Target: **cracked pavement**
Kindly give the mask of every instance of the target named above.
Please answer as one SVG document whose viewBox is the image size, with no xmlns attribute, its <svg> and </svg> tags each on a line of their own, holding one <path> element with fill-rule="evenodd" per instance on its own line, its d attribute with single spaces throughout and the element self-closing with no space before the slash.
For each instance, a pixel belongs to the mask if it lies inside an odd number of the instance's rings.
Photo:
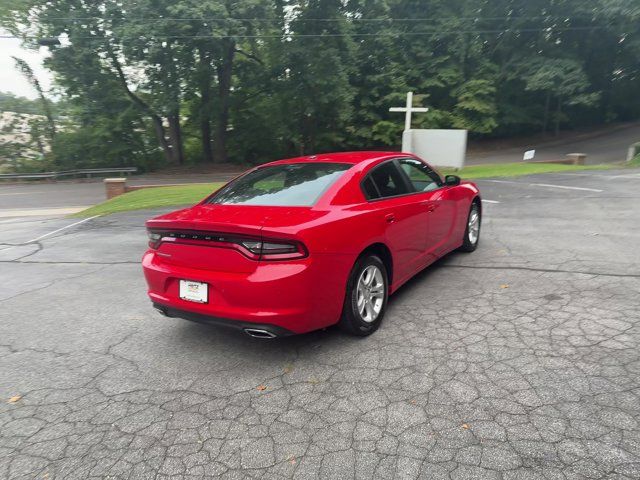
<svg viewBox="0 0 640 480">
<path fill-rule="evenodd" d="M 391 298 L 384 324 L 375 335 L 362 339 L 350 337 L 333 328 L 301 336 L 262 342 L 236 332 L 162 317 L 150 307 L 139 263 L 146 241 L 143 220 L 159 212 L 141 211 L 95 219 L 30 244 L 20 243 L 71 223 L 69 219 L 0 221 L 0 479 L 165 478 L 378 478 L 525 479 L 640 478 L 640 214 L 640 175 L 634 170 L 522 177 L 509 184 L 478 181 L 484 197 L 501 203 L 485 205 L 480 248 L 472 254 L 453 253 L 416 277 Z M 597 192 L 531 186 L 540 182 L 602 190 Z"/>
</svg>

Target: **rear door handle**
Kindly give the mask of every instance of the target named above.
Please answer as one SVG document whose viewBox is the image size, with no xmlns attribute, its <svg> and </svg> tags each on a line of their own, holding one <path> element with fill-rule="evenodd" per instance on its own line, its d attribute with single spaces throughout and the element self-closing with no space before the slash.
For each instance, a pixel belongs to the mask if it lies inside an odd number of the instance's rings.
<svg viewBox="0 0 640 480">
<path fill-rule="evenodd" d="M 425 201 L 420 203 L 425 206 L 428 213 L 430 213 L 436 210 L 437 206 L 436 204 L 435 204 L 431 201 Z"/>
<path fill-rule="evenodd" d="M 395 220 L 395 215 L 392 213 L 385 215 L 385 219 L 387 223 L 393 223 Z"/>
</svg>

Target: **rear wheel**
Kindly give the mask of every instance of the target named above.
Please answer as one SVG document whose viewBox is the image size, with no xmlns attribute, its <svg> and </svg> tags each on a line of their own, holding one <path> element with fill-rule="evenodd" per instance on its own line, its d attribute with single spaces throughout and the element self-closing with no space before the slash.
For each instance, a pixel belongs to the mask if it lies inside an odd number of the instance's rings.
<svg viewBox="0 0 640 480">
<path fill-rule="evenodd" d="M 470 252 L 476 250 L 479 240 L 481 221 L 481 213 L 478 201 L 476 200 L 471 205 L 468 217 L 467 224 L 463 240 L 463 244 L 460 248 L 461 251 Z"/>
<path fill-rule="evenodd" d="M 349 277 L 343 310 L 339 325 L 344 330 L 351 334 L 359 336 L 366 336 L 377 330 L 384 316 L 388 297 L 388 275 L 382 259 L 375 255 L 367 255 L 358 259 Z"/>
</svg>

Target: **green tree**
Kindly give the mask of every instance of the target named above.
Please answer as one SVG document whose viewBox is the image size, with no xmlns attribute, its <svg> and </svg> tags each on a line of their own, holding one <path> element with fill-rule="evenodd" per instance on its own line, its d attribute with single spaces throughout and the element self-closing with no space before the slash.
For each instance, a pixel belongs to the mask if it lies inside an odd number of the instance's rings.
<svg viewBox="0 0 640 480">
<path fill-rule="evenodd" d="M 291 139 L 300 154 L 337 148 L 347 140 L 346 133 L 352 113 L 352 102 L 354 91 L 349 81 L 353 66 L 353 41 L 349 35 L 349 26 L 343 10 L 343 3 L 339 0 L 311 0 L 291 5 L 296 15 L 289 25 L 289 35 L 285 36 L 284 61 L 280 70 L 286 91 L 281 100 L 289 112 L 287 122 L 291 135 Z"/>
<path fill-rule="evenodd" d="M 546 59 L 540 58 L 527 64 L 524 68 L 526 72 L 524 76 L 527 90 L 545 92 L 545 109 L 543 125 L 543 133 L 547 128 L 551 99 L 554 98 L 556 103 L 555 122 L 555 133 L 558 135 L 562 118 L 562 108 L 564 104 L 592 106 L 596 104 L 599 98 L 599 92 L 588 92 L 590 85 L 587 77 L 579 63 L 573 60 L 561 59 Z"/>
<path fill-rule="evenodd" d="M 37 100 L 34 100 L 18 96 L 10 92 L 0 92 L 0 112 L 12 112 L 19 113 L 38 114 L 42 115 L 43 114 L 41 101 Z"/>
<path fill-rule="evenodd" d="M 623 0 L 351 0 L 201 0 L 142 0 L 138 2 L 62 0 L 45 2 L 0 0 L 0 24 L 34 48 L 39 37 L 61 37 L 63 46 L 53 49 L 45 65 L 54 73 L 56 91 L 67 107 L 64 135 L 52 145 L 59 164 L 126 162 L 152 168 L 162 156 L 166 164 L 193 162 L 257 162 L 293 154 L 352 148 L 386 148 L 401 143 L 402 118 L 387 109 L 404 102 L 406 91 L 415 91 L 415 103 L 430 107 L 429 113 L 414 117 L 415 128 L 467 128 L 473 136 L 506 136 L 542 130 L 566 128 L 640 118 L 640 102 L 632 102 L 640 88 L 640 5 Z"/>
<path fill-rule="evenodd" d="M 49 100 L 47 99 L 39 81 L 29 64 L 25 60 L 12 56 L 17 68 L 27 80 L 29 83 L 36 91 L 41 104 L 42 111 L 46 117 L 47 121 L 49 141 L 53 141 L 56 131 L 55 123 Z"/>
</svg>

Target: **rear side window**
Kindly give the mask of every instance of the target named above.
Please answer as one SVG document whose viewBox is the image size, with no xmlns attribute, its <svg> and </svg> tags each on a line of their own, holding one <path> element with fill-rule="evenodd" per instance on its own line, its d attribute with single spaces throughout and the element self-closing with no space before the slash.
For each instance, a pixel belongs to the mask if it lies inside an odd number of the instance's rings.
<svg viewBox="0 0 640 480">
<path fill-rule="evenodd" d="M 276 206 L 312 206 L 319 198 L 351 165 L 339 163 L 299 163 L 293 164 L 277 165 L 262 167 L 239 178 L 222 189 L 210 199 L 207 203 L 224 204 Z"/>
<path fill-rule="evenodd" d="M 407 176 L 408 177 L 416 192 L 425 192 L 437 189 L 443 185 L 438 175 L 429 167 L 425 164 L 417 160 L 408 158 L 399 160 L 400 166 Z"/>
<path fill-rule="evenodd" d="M 373 169 L 369 175 L 369 177 L 375 187 L 377 196 L 368 199 L 391 197 L 409 193 L 408 187 L 401 173 L 398 169 L 393 161 L 389 161 Z M 363 185 L 367 197 L 369 197 L 369 193 L 366 180 Z"/>
</svg>

